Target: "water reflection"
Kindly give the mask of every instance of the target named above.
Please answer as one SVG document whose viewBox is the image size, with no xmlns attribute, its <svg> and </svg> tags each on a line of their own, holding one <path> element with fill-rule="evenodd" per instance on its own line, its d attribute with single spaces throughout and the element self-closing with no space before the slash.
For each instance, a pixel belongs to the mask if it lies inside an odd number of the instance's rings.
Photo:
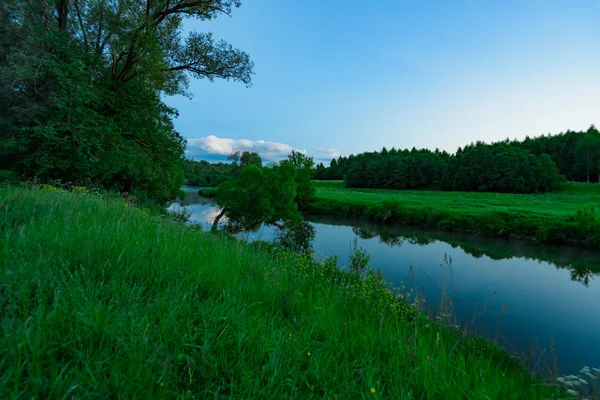
<svg viewBox="0 0 600 400">
<path fill-rule="evenodd" d="M 308 216 L 307 220 L 316 223 L 339 226 L 352 226 L 352 232 L 357 236 L 363 239 L 377 238 L 380 242 L 389 246 L 401 247 L 405 244 L 413 246 L 425 246 L 438 241 L 447 243 L 454 249 L 459 249 L 475 258 L 487 257 L 493 260 L 507 260 L 519 258 L 535 261 L 546 261 L 558 268 L 563 268 L 569 270 L 572 280 L 588 286 L 591 280 L 600 275 L 600 251 L 564 245 L 548 245 L 537 243 L 533 241 L 486 237 L 475 235 L 448 232 L 431 229 L 416 228 L 409 226 L 389 226 L 377 224 L 364 220 L 348 219 L 326 216 Z"/>
</svg>

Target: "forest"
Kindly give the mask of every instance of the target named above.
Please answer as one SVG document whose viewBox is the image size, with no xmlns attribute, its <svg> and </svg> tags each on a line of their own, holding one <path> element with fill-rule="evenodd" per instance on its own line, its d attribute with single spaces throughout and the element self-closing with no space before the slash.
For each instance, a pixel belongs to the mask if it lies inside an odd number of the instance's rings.
<svg viewBox="0 0 600 400">
<path fill-rule="evenodd" d="M 478 142 L 458 149 L 455 154 L 424 149 L 401 150 L 384 148 L 378 152 L 369 152 L 332 159 L 328 168 L 321 163 L 317 165 L 314 178 L 318 180 L 344 180 L 346 187 L 398 189 L 434 188 L 450 190 L 519 193 L 535 193 L 555 190 L 565 180 L 579 182 L 599 182 L 600 132 L 592 125 L 587 131 L 570 132 L 512 141 L 508 140 L 489 144 Z"/>
</svg>

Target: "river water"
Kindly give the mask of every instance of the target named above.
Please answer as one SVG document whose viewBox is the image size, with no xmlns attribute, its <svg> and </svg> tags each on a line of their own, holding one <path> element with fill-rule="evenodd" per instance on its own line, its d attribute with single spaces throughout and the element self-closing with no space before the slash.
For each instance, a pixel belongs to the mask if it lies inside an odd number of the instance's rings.
<svg viewBox="0 0 600 400">
<path fill-rule="evenodd" d="M 337 255 L 341 265 L 348 265 L 352 239 L 358 238 L 358 244 L 370 254 L 370 265 L 383 271 L 385 279 L 395 285 L 425 296 L 426 306 L 430 312 L 435 312 L 444 292 L 451 301 L 451 311 L 458 324 L 496 341 L 507 350 L 524 356 L 530 352 L 530 365 L 538 369 L 543 365 L 550 366 L 555 360 L 560 374 L 576 373 L 584 366 L 600 366 L 600 252 L 567 246 L 547 246 L 530 241 L 494 238 L 450 233 L 403 226 L 385 226 L 361 220 L 332 217 L 310 216 L 306 218 L 317 231 L 312 244 L 318 257 Z M 175 212 L 183 207 L 191 214 L 189 222 L 203 225 L 207 230 L 219 210 L 213 200 L 199 195 L 195 187 L 185 187 L 186 197 L 172 204 L 168 209 Z M 274 228 L 263 227 L 242 236 L 248 240 L 274 240 Z"/>
</svg>

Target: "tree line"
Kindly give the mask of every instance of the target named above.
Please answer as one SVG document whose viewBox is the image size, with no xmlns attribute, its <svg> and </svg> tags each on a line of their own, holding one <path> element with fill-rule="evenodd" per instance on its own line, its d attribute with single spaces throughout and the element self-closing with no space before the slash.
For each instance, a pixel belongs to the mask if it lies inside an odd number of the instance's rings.
<svg viewBox="0 0 600 400">
<path fill-rule="evenodd" d="M 92 185 L 162 202 L 177 195 L 183 180 L 185 141 L 174 128 L 172 121 L 178 111 L 167 106 L 162 99 L 169 95 L 186 95 L 190 78 L 213 80 L 219 78 L 250 84 L 254 66 L 248 55 L 207 33 L 192 32 L 183 37 L 183 21 L 189 17 L 204 21 L 231 14 L 234 8 L 240 6 L 240 0 L 5 0 L 0 3 L 0 169 L 11 169 L 24 177 L 47 181 L 59 180 L 79 185 Z"/>
<path fill-rule="evenodd" d="M 216 187 L 226 180 L 233 176 L 239 176 L 242 168 L 251 164 L 262 168 L 262 159 L 258 153 L 245 151 L 240 153 L 239 151 L 230 154 L 228 157 L 229 162 L 210 163 L 204 160 L 197 161 L 190 159 L 184 160 L 183 166 L 183 170 L 186 181 L 186 184 L 193 186 L 208 187 Z"/>
<path fill-rule="evenodd" d="M 573 131 L 521 140 L 509 140 L 488 144 L 477 142 L 458 149 L 455 154 L 424 149 L 401 150 L 384 148 L 378 152 L 369 152 L 332 159 L 328 168 L 321 163 L 316 166 L 314 178 L 318 180 L 344 180 L 347 187 L 398 189 L 433 188 L 452 190 L 528 193 L 542 192 L 556 190 L 564 180 L 583 182 L 598 182 L 600 178 L 600 132 L 592 125 L 587 131 Z"/>
</svg>

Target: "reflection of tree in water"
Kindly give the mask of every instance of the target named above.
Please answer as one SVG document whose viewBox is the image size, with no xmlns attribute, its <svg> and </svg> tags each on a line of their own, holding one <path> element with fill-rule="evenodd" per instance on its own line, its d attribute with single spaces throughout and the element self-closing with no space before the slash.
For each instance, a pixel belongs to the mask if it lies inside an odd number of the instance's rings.
<svg viewBox="0 0 600 400">
<path fill-rule="evenodd" d="M 454 239 L 451 234 L 427 235 L 414 233 L 401 233 L 388 230 L 382 227 L 362 225 L 352 227 L 353 234 L 363 239 L 370 239 L 378 237 L 381 242 L 390 246 L 399 247 L 406 243 L 423 246 L 439 240 L 449 244 L 454 249 L 458 248 L 475 258 L 480 258 L 486 256 L 494 260 L 510 259 L 518 257 L 530 260 L 545 261 L 559 269 L 569 269 L 572 280 L 588 286 L 590 281 L 600 274 L 600 265 L 592 252 L 579 248 L 573 248 L 566 246 L 551 246 L 524 241 L 493 238 L 463 238 L 459 235 Z M 582 253 L 588 255 L 583 258 Z"/>
<path fill-rule="evenodd" d="M 436 239 L 424 236 L 407 236 L 384 231 L 379 231 L 372 228 L 362 226 L 364 227 L 351 227 L 354 234 L 363 239 L 369 239 L 378 237 L 381 242 L 390 246 L 394 246 L 399 247 L 406 243 L 413 245 L 424 246 L 436 241 Z"/>
<path fill-rule="evenodd" d="M 376 230 L 363 227 L 352 227 L 352 230 L 355 235 L 362 239 L 370 239 L 375 237 L 379 235 L 379 234 Z"/>
<path fill-rule="evenodd" d="M 589 269 L 584 269 L 572 268 L 570 270 L 571 280 L 580 282 L 587 287 L 589 284 L 590 279 L 600 274 L 600 272 L 594 272 Z M 560 268 L 567 268 L 563 267 L 557 266 Z"/>
<path fill-rule="evenodd" d="M 294 252 L 304 254 L 312 253 L 312 242 L 316 234 L 316 230 L 314 226 L 308 222 L 304 221 L 288 226 L 284 226 L 276 235 L 276 241 L 280 243 L 285 248 Z"/>
</svg>

